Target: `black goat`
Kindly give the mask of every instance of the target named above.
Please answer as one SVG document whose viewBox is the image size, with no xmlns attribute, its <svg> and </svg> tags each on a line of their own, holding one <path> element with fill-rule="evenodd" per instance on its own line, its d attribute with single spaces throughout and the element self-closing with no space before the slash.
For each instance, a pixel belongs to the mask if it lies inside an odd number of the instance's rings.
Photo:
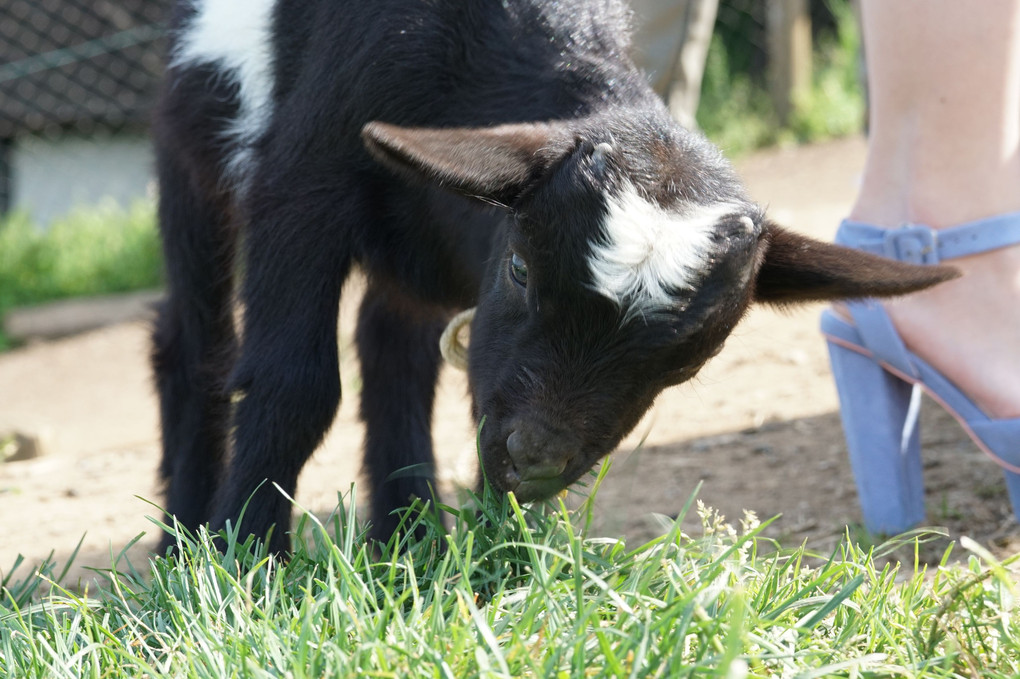
<svg viewBox="0 0 1020 679">
<path fill-rule="evenodd" d="M 286 551 L 290 504 L 265 479 L 293 494 L 302 467 L 332 422 L 340 399 L 336 319 L 342 284 L 357 264 L 369 277 L 356 334 L 364 385 L 361 403 L 375 534 L 384 538 L 395 528 L 394 510 L 431 493 L 434 465 L 429 421 L 440 360 L 437 339 L 453 311 L 478 305 L 471 332 L 469 372 L 475 418 L 486 418 L 481 434 L 483 470 L 494 485 L 527 501 L 550 495 L 574 481 L 620 442 L 663 388 L 688 380 L 721 346 L 752 300 L 783 304 L 802 300 L 904 293 L 944 280 L 952 271 L 903 265 L 809 240 L 777 228 L 751 203 L 724 158 L 701 137 L 677 126 L 627 57 L 626 11 L 613 0 L 292 0 L 183 0 L 175 10 L 170 63 L 154 126 L 169 290 L 154 333 L 153 360 L 161 403 L 168 510 L 187 528 L 235 520 L 253 492 L 242 530 L 270 537 L 271 549 Z M 242 269 L 243 324 L 238 334 L 231 311 L 235 270 Z M 243 267 L 234 267 L 238 243 L 243 244 Z"/>
</svg>

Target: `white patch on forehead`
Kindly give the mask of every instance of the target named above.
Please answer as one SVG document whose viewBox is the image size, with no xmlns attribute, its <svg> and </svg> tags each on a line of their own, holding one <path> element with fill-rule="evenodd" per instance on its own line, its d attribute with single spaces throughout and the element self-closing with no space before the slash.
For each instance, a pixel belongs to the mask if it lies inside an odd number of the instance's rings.
<svg viewBox="0 0 1020 679">
<path fill-rule="evenodd" d="M 692 290 L 709 265 L 714 249 L 713 235 L 720 219 L 741 209 L 732 203 L 718 203 L 706 206 L 692 206 L 687 214 L 667 211 L 643 198 L 629 185 L 620 195 L 609 199 L 603 230 L 606 242 L 593 244 L 589 265 L 596 291 L 624 307 L 627 318 L 668 308 L 676 304 L 674 295 L 676 290 Z"/>
<path fill-rule="evenodd" d="M 234 78 L 239 86 L 239 114 L 228 128 L 227 134 L 233 148 L 226 168 L 228 175 L 243 183 L 251 158 L 251 147 L 263 133 L 271 117 L 273 84 L 272 19 L 276 0 L 193 0 L 195 14 L 180 32 L 172 60 L 175 67 L 198 63 L 211 63 L 221 68 L 226 76 Z"/>
</svg>

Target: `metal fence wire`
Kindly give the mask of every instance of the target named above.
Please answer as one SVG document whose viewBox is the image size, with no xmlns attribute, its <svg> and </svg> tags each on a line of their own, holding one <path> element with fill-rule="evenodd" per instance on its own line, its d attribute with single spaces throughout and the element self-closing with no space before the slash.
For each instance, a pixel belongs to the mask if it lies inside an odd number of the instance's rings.
<svg viewBox="0 0 1020 679">
<path fill-rule="evenodd" d="M 47 222 L 81 203 L 94 202 L 108 193 L 124 204 L 132 194 L 145 193 L 147 179 L 139 179 L 137 173 L 149 174 L 144 138 L 162 69 L 165 46 L 165 20 L 173 0 L 1 0 L 0 5 L 0 214 L 13 207 L 31 213 L 37 221 Z M 122 173 L 113 172 L 108 192 L 103 169 L 124 165 Z"/>
<path fill-rule="evenodd" d="M 115 127 L 145 124 L 162 67 L 164 21 L 170 0 L 5 0 L 0 5 L 0 138 L 27 132 L 38 132 L 72 126 L 84 131 L 100 126 Z"/>
</svg>

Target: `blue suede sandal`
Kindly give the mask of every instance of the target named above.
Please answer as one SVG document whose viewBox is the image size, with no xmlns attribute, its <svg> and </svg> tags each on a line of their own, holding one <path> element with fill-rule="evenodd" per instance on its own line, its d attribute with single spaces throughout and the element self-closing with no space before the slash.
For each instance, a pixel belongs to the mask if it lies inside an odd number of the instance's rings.
<svg viewBox="0 0 1020 679">
<path fill-rule="evenodd" d="M 1003 467 L 1014 515 L 1020 520 L 1020 418 L 992 420 L 950 381 L 906 348 L 882 306 L 874 300 L 846 303 L 852 323 L 827 310 L 821 317 L 821 329 L 826 338 L 840 402 L 841 415 L 865 525 L 871 533 L 896 534 L 925 521 L 925 511 L 918 423 L 922 390 L 954 416 L 982 451 Z M 843 221 L 837 234 L 837 244 L 916 264 L 932 264 L 1020 243 L 1020 212 L 937 231 L 925 226 L 911 225 L 889 230 L 857 222 Z"/>
</svg>

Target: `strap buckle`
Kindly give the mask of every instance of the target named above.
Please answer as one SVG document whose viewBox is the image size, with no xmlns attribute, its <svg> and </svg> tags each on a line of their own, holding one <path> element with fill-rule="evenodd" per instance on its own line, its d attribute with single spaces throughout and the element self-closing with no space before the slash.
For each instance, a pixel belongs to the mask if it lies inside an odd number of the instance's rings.
<svg viewBox="0 0 1020 679">
<path fill-rule="evenodd" d="M 938 235 L 936 231 L 926 226 L 908 224 L 896 229 L 887 230 L 884 235 L 883 250 L 886 257 L 913 264 L 938 264 L 940 261 L 938 249 Z"/>
</svg>

